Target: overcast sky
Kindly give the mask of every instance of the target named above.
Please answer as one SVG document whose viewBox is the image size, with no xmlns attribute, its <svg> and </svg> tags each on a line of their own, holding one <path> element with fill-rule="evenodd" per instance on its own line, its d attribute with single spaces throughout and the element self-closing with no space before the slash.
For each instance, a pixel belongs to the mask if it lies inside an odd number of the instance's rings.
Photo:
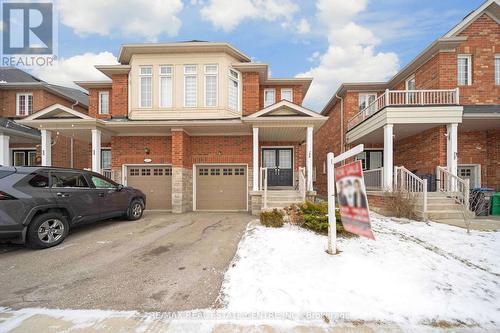
<svg viewBox="0 0 500 333">
<path fill-rule="evenodd" d="M 59 66 L 38 70 L 34 73 L 49 82 L 70 85 L 73 80 L 104 79 L 92 65 L 114 63 L 121 44 L 141 42 L 166 42 L 192 40 L 227 41 L 257 61 L 269 63 L 272 77 L 311 76 L 315 79 L 304 104 L 319 112 L 342 82 L 387 80 L 431 42 L 449 30 L 471 11 L 480 6 L 481 0 L 250 0 L 59 0 L 57 6 L 59 21 Z"/>
</svg>

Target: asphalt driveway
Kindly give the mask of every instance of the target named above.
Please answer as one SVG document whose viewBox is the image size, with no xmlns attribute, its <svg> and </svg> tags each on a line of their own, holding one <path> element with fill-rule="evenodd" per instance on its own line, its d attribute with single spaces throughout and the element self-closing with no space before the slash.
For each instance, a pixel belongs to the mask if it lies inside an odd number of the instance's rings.
<svg viewBox="0 0 500 333">
<path fill-rule="evenodd" d="M 254 218 L 246 213 L 191 213 L 176 215 L 160 212 L 147 212 L 141 220 L 133 222 L 113 220 L 75 228 L 60 246 L 44 250 L 36 251 L 13 245 L 0 245 L 0 306 L 13 308 L 38 307 L 82 309 L 102 309 L 160 311 L 172 311 L 212 307 L 217 306 L 217 298 L 224 274 L 236 251 L 237 245 L 248 222 Z"/>
</svg>

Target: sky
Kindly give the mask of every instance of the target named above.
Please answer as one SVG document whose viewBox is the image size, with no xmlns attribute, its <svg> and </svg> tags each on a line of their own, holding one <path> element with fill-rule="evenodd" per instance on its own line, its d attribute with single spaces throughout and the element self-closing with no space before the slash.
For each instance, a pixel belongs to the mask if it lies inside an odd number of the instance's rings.
<svg viewBox="0 0 500 333">
<path fill-rule="evenodd" d="M 71 86 L 73 81 L 107 79 L 92 67 L 97 64 L 115 64 L 121 43 L 170 42 L 192 40 L 221 41 L 228 42 L 242 51 L 255 61 L 269 64 L 271 77 L 285 77 L 306 76 L 314 79 L 303 105 L 319 112 L 342 82 L 371 81 L 387 80 L 419 53 L 430 43 L 448 31 L 470 12 L 480 6 L 484 0 L 266 0 L 57 0 L 56 5 L 59 22 L 59 60 L 57 66 L 37 69 L 32 73 L 49 82 Z"/>
</svg>

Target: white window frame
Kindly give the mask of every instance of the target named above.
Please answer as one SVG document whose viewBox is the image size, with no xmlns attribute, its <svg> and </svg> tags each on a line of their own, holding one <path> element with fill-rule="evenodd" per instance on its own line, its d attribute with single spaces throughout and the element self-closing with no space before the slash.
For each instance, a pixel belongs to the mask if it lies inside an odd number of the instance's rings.
<svg viewBox="0 0 500 333">
<path fill-rule="evenodd" d="M 110 112 L 109 105 L 110 107 L 109 98 L 109 91 L 99 91 L 98 98 L 99 98 L 98 105 L 98 114 L 110 115 L 108 114 L 110 114 L 109 110 Z M 102 111 L 102 98 L 100 98 L 104 95 L 107 95 L 107 109 L 105 113 L 103 112 Z"/>
<path fill-rule="evenodd" d="M 276 89 L 272 88 L 267 88 L 269 89 L 264 89 L 264 94 L 263 98 L 264 102 L 264 108 L 274 104 L 276 103 Z M 272 92 L 273 94 L 273 99 L 272 103 L 268 103 L 266 99 L 266 96 L 267 92 Z"/>
<path fill-rule="evenodd" d="M 494 60 L 495 74 L 495 83 L 496 85 L 500 85 L 500 54 L 495 54 Z"/>
<path fill-rule="evenodd" d="M 457 85 L 460 86 L 468 86 L 472 85 L 472 55 L 468 54 L 459 54 L 457 57 Z M 467 63 L 468 63 L 466 76 L 467 80 L 467 83 L 462 83 L 459 81 L 460 77 L 460 73 L 459 60 L 461 59 L 467 59 Z"/>
<path fill-rule="evenodd" d="M 17 93 L 16 96 L 16 115 L 19 116 L 29 116 L 33 111 L 33 93 L 29 92 L 25 92 L 27 93 Z M 25 96 L 26 100 L 25 106 L 26 108 L 24 111 L 26 112 L 23 114 L 20 113 L 19 102 L 20 96 Z M 31 96 L 31 113 L 28 109 L 28 97 Z"/>
<path fill-rule="evenodd" d="M 415 74 L 413 74 L 409 76 L 405 81 L 405 90 L 416 90 L 416 83 Z M 409 81 L 410 83 L 413 79 L 415 85 L 414 89 L 409 89 Z"/>
<path fill-rule="evenodd" d="M 159 68 L 158 72 L 159 76 L 158 83 L 159 91 L 158 102 L 159 108 L 172 108 L 173 106 L 174 100 L 173 102 L 174 97 L 173 93 L 174 81 L 174 67 L 171 65 L 160 65 Z M 170 78 L 171 80 L 170 95 L 170 105 L 164 105 L 162 102 L 162 79 L 164 78 Z M 162 73 L 162 68 L 170 68 L 170 73 Z"/>
<path fill-rule="evenodd" d="M 241 107 L 241 73 L 233 68 L 229 68 L 228 73 L 228 80 L 231 81 L 236 82 L 237 84 L 236 104 L 236 108 L 233 108 L 230 103 L 230 91 L 231 87 L 232 86 L 228 85 L 228 107 L 230 110 L 239 111 Z M 236 74 L 236 78 L 232 73 L 230 72 L 234 72 Z"/>
<path fill-rule="evenodd" d="M 369 98 L 370 96 L 374 96 L 375 97 L 374 100 L 378 99 L 377 98 L 377 93 L 373 92 L 369 93 L 359 93 L 358 98 L 358 107 L 359 111 L 361 111 L 368 107 L 369 103 Z M 366 104 L 364 108 L 360 110 L 361 102 L 362 97 L 365 97 L 366 99 Z M 374 104 L 373 107 L 375 106 Z"/>
<path fill-rule="evenodd" d="M 153 106 L 153 93 L 154 89 L 153 84 L 153 66 L 149 65 L 145 65 L 143 66 L 139 66 L 139 107 L 142 108 L 147 109 L 151 109 Z M 142 95 L 142 78 L 144 77 L 150 77 L 151 79 L 151 97 L 150 101 L 151 105 L 149 106 L 143 106 Z M 143 68 L 148 68 L 152 71 L 151 72 L 150 74 L 143 74 L 142 71 Z"/>
<path fill-rule="evenodd" d="M 281 100 L 286 100 L 283 97 L 283 92 L 289 92 L 290 94 L 290 99 L 288 100 L 287 98 L 287 101 L 292 102 L 293 102 L 293 88 L 282 88 L 280 91 L 281 96 Z"/>
<path fill-rule="evenodd" d="M 219 66 L 216 64 L 206 64 L 204 67 L 204 106 L 207 107 L 212 108 L 216 108 L 218 105 L 219 84 Z M 208 105 L 207 100 L 207 78 L 211 76 L 215 76 L 216 80 L 215 105 Z M 211 66 L 215 66 L 217 68 L 216 69 L 215 73 L 209 73 L 207 72 L 207 68 Z"/>
<path fill-rule="evenodd" d="M 197 65 L 191 64 L 187 64 L 189 65 L 184 65 L 184 98 L 183 106 L 189 108 L 193 108 L 197 107 L 198 103 L 198 81 L 197 76 L 198 70 Z M 186 103 L 186 78 L 189 76 L 194 76 L 195 78 L 195 101 L 194 105 L 189 105 L 189 107 Z M 194 67 L 196 72 L 192 73 L 187 73 L 186 69 L 189 67 Z"/>
</svg>

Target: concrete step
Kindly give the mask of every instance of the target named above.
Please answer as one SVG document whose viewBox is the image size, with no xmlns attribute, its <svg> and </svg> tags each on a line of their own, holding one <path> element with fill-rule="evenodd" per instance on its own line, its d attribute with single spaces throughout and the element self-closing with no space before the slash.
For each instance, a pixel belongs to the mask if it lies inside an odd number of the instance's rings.
<svg viewBox="0 0 500 333">
<path fill-rule="evenodd" d="M 464 218 L 463 212 L 460 210 L 441 210 L 439 211 L 428 211 L 427 214 L 429 220 L 454 219 Z"/>
<path fill-rule="evenodd" d="M 276 208 L 281 209 L 289 206 L 293 204 L 298 204 L 302 203 L 302 200 L 299 200 L 295 201 L 275 201 L 269 202 L 268 200 L 267 205 L 268 209 L 272 208 Z"/>
<path fill-rule="evenodd" d="M 430 203 L 428 202 L 427 208 L 432 211 L 449 210 L 462 210 L 462 206 L 454 203 Z"/>
</svg>

